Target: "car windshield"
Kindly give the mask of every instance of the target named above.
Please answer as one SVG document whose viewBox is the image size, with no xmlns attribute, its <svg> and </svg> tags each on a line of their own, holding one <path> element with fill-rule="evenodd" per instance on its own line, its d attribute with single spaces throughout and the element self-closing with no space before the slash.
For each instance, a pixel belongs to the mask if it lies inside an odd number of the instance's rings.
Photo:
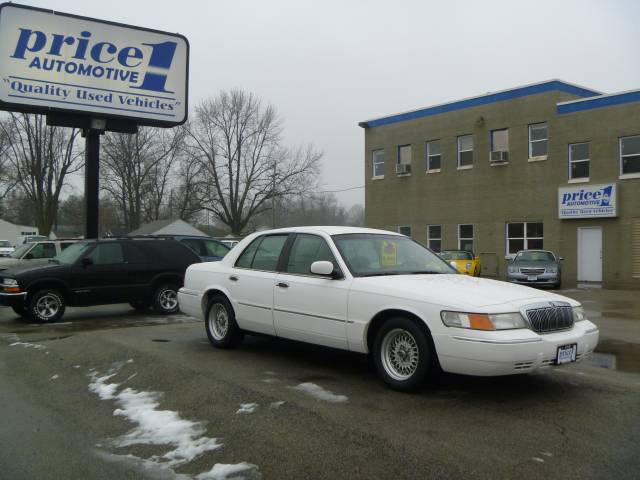
<svg viewBox="0 0 640 480">
<path fill-rule="evenodd" d="M 20 258 L 28 251 L 33 247 L 33 244 L 23 244 L 15 249 L 10 255 L 10 257 L 19 259 Z"/>
<path fill-rule="evenodd" d="M 555 257 L 552 252 L 542 251 L 522 251 L 516 256 L 515 261 L 550 262 L 555 262 Z"/>
<path fill-rule="evenodd" d="M 332 237 L 348 267 L 355 277 L 412 274 L 454 274 L 458 273 L 440 257 L 418 243 L 404 236 L 379 234 L 340 234 Z"/>
<path fill-rule="evenodd" d="M 92 247 L 93 243 L 80 242 L 70 245 L 52 260 L 58 263 L 70 265 L 75 263 Z"/>
<path fill-rule="evenodd" d="M 0 240 L 0 247 L 9 247 L 9 249 L 12 245 L 8 241 L 4 240 Z"/>
<path fill-rule="evenodd" d="M 446 260 L 473 260 L 473 256 L 470 252 L 464 251 L 444 251 L 439 255 Z"/>
</svg>

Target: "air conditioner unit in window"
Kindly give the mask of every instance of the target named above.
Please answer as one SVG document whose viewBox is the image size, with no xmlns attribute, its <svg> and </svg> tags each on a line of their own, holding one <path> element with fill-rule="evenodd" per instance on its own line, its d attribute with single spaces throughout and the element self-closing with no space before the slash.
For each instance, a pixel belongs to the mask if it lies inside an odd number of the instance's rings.
<svg viewBox="0 0 640 480">
<path fill-rule="evenodd" d="M 492 151 L 490 161 L 498 163 L 499 162 L 507 162 L 508 160 L 508 151 Z"/>
<path fill-rule="evenodd" d="M 403 174 L 410 174 L 411 172 L 411 165 L 409 164 L 396 164 L 396 174 L 400 175 Z"/>
</svg>

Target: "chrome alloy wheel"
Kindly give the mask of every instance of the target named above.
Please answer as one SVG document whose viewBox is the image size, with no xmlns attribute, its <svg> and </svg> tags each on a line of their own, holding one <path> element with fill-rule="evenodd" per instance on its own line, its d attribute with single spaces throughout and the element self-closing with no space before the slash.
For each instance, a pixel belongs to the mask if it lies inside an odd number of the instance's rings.
<svg viewBox="0 0 640 480">
<path fill-rule="evenodd" d="M 170 312 L 177 308 L 178 304 L 177 292 L 171 289 L 166 289 L 160 293 L 158 301 L 163 310 Z"/>
<path fill-rule="evenodd" d="M 387 374 L 395 380 L 401 381 L 406 380 L 414 374 L 418 366 L 419 360 L 419 347 L 414 337 L 408 330 L 397 328 L 388 332 L 383 339 L 380 352 L 381 356 L 382 364 Z"/>
<path fill-rule="evenodd" d="M 224 305 L 217 303 L 210 308 L 208 317 L 209 331 L 215 340 L 223 340 L 227 334 L 229 326 L 229 319 L 227 311 Z"/>
<path fill-rule="evenodd" d="M 56 316 L 60 309 L 60 301 L 58 297 L 51 294 L 47 294 L 42 296 L 37 300 L 35 308 L 39 317 L 46 320 L 50 319 Z"/>
</svg>

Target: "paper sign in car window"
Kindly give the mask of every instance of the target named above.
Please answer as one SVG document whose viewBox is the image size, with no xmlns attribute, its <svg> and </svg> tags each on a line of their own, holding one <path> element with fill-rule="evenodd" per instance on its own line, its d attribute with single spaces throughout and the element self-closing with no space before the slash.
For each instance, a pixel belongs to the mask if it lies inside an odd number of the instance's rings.
<svg viewBox="0 0 640 480">
<path fill-rule="evenodd" d="M 381 267 L 386 268 L 395 267 L 397 264 L 397 248 L 396 244 L 388 241 L 383 241 L 381 248 Z"/>
</svg>

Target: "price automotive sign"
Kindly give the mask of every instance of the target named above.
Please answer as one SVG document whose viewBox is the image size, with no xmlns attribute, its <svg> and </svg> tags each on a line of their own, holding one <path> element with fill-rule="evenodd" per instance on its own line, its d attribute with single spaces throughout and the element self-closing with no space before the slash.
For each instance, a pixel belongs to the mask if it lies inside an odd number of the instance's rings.
<svg viewBox="0 0 640 480">
<path fill-rule="evenodd" d="M 558 191 L 558 205 L 559 219 L 586 218 L 613 217 L 617 217 L 617 184 L 614 183 L 599 185 L 588 185 L 572 187 L 561 187 Z"/>
<path fill-rule="evenodd" d="M 19 5 L 5 3 L 0 6 L 0 109 L 44 114 L 59 113 L 128 120 L 140 125 L 152 125 L 170 127 L 184 123 L 187 117 L 189 44 L 184 36 Z"/>
</svg>

